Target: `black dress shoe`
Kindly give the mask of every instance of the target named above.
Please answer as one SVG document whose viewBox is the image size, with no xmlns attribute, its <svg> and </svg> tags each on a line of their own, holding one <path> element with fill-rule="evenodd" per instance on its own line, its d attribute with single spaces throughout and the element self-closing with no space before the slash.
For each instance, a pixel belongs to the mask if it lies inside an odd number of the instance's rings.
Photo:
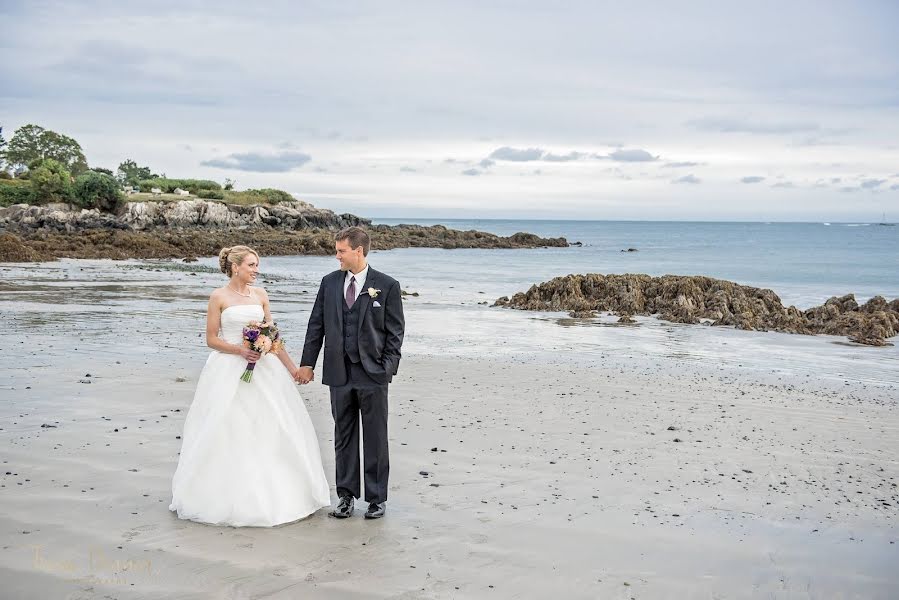
<svg viewBox="0 0 899 600">
<path fill-rule="evenodd" d="M 369 519 L 374 519 L 381 518 L 385 513 L 386 507 L 386 503 L 382 502 L 383 503 L 370 503 L 368 508 L 365 514 L 364 513 L 364 518 Z"/>
<path fill-rule="evenodd" d="M 340 497 L 340 501 L 335 509 L 329 513 L 329 516 L 341 519 L 347 518 L 351 516 L 354 510 L 355 502 L 355 498 L 350 495 Z"/>
</svg>

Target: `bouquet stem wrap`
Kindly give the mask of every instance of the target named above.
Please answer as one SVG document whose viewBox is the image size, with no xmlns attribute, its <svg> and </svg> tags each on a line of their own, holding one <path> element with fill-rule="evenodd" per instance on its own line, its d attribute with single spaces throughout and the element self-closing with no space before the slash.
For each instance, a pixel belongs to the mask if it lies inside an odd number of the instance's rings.
<svg viewBox="0 0 899 600">
<path fill-rule="evenodd" d="M 254 362 L 248 362 L 247 366 L 240 379 L 245 382 L 251 382 L 253 373 L 256 363 Z"/>
</svg>

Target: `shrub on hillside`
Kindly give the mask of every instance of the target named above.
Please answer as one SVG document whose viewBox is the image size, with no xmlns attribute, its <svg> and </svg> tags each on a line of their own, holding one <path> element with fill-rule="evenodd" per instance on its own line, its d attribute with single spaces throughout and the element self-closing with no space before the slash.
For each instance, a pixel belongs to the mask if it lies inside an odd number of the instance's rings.
<svg viewBox="0 0 899 600">
<path fill-rule="evenodd" d="M 140 189 L 147 192 L 154 188 L 159 188 L 164 193 L 174 193 L 176 188 L 186 190 L 193 194 L 197 195 L 200 190 L 222 190 L 221 185 L 214 181 L 208 180 L 186 179 L 155 178 L 140 180 L 139 185 Z"/>
<path fill-rule="evenodd" d="M 13 179 L 11 180 L 2 179 L 0 182 L 0 206 L 10 206 L 14 204 L 36 204 L 34 189 L 29 181 Z"/>
<path fill-rule="evenodd" d="M 91 209 L 95 208 L 105 212 L 115 212 L 122 205 L 124 198 L 118 183 L 112 176 L 95 172 L 89 172 L 79 176 L 76 180 L 74 186 L 74 202 L 82 208 Z"/>
<path fill-rule="evenodd" d="M 207 199 L 224 200 L 224 192 L 220 190 L 205 189 L 201 189 L 197 192 L 197 196 L 202 199 Z"/>
<path fill-rule="evenodd" d="M 245 205 L 256 204 L 276 204 L 282 202 L 296 201 L 291 194 L 281 190 L 269 188 L 263 189 L 250 189 L 243 191 L 225 191 L 225 198 L 226 202 Z"/>
<path fill-rule="evenodd" d="M 35 194 L 35 203 L 42 204 L 54 202 L 71 202 L 73 198 L 72 178 L 68 170 L 58 161 L 51 159 L 46 159 L 41 161 L 33 163 L 33 167 L 29 169 L 31 184 Z"/>
</svg>

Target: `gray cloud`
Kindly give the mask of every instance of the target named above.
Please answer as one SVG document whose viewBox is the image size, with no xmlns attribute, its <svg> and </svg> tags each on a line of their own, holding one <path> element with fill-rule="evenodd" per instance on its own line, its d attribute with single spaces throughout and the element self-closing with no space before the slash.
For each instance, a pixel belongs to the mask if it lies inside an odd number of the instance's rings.
<svg viewBox="0 0 899 600">
<path fill-rule="evenodd" d="M 899 190 L 899 184 L 892 184 L 889 189 L 892 191 L 894 191 Z"/>
<path fill-rule="evenodd" d="M 773 188 L 794 188 L 795 184 L 794 183 L 789 181 L 784 181 L 786 182 L 780 182 L 776 183 L 771 186 Z"/>
<path fill-rule="evenodd" d="M 764 122 L 728 117 L 706 117 L 685 122 L 687 126 L 697 130 L 730 133 L 771 134 L 784 134 L 815 131 L 821 130 L 817 123 L 800 121 L 792 122 Z"/>
<path fill-rule="evenodd" d="M 836 191 L 896 171 L 898 53 L 895 41 L 896 6 L 881 1 L 876 11 L 850 2 L 823 11 L 808 3 L 753 4 L 738 12 L 654 2 L 650 21 L 644 9 L 626 4 L 574 3 L 564 11 L 548 11 L 539 3 L 481 3 L 473 21 L 468 4 L 453 12 L 429 3 L 285 3 L 276 11 L 260 11 L 244 3 L 222 2 L 211 15 L 208 3 L 192 0 L 148 4 L 86 0 L 82 2 L 0 0 L 0 47 L 8 58 L 0 63 L 0 112 L 8 137 L 15 128 L 31 121 L 80 140 L 91 163 L 115 165 L 139 139 L 140 162 L 173 176 L 222 178 L 234 166 L 260 167 L 231 153 L 309 152 L 315 158 L 298 169 L 279 173 L 234 171 L 244 186 L 275 187 L 319 194 L 329 208 L 384 216 L 383 205 L 357 199 L 390 197 L 394 214 L 450 216 L 463 209 L 481 215 L 530 217 L 549 214 L 612 218 L 869 219 L 869 208 Z M 703 180 L 678 204 L 666 202 L 671 186 L 628 185 L 624 178 L 662 183 L 699 171 Z M 530 162 L 500 162 L 487 156 L 501 145 L 545 151 Z M 458 175 L 471 167 L 490 177 L 491 193 L 480 202 L 469 202 L 483 181 Z M 538 165 L 545 175 L 528 180 L 530 202 L 522 203 L 519 174 Z M 763 185 L 740 184 L 740 172 L 769 173 Z M 788 144 L 820 142 L 838 138 L 845 147 L 791 148 Z M 427 159 L 439 167 L 447 151 L 470 160 L 430 170 Z M 565 148 L 592 152 L 571 164 L 551 159 L 571 155 Z M 829 180 L 837 172 L 845 175 L 828 189 L 811 189 L 812 182 Z M 720 202 L 730 192 L 754 193 L 751 201 Z M 786 194 L 768 185 L 791 179 L 798 187 Z M 399 170 L 405 165 L 430 173 L 427 181 Z M 885 193 L 898 177 L 855 197 Z M 602 203 L 595 200 L 596 176 L 605 178 Z M 654 148 L 634 161 L 627 148 Z M 320 164 L 340 174 L 326 177 L 313 170 Z M 832 169 L 826 164 L 842 160 L 848 165 Z M 604 171 L 621 165 L 624 175 Z M 276 147 L 283 139 L 300 146 Z"/>
<path fill-rule="evenodd" d="M 597 158 L 606 158 L 617 161 L 624 162 L 645 162 L 658 160 L 659 156 L 654 156 L 647 151 L 642 149 L 620 149 L 603 156 L 597 156 Z"/>
<path fill-rule="evenodd" d="M 412 173 L 416 173 L 417 169 L 407 166 L 403 166 L 400 168 L 400 172 Z"/>
<path fill-rule="evenodd" d="M 543 155 L 544 151 L 538 148 L 519 149 L 508 147 L 502 147 L 493 151 L 488 158 L 497 160 L 506 161 L 523 162 L 540 160 Z"/>
<path fill-rule="evenodd" d="M 740 179 L 741 183 L 748 184 L 759 183 L 765 180 L 765 177 L 761 176 L 747 176 Z"/>
<path fill-rule="evenodd" d="M 234 153 L 222 158 L 218 158 L 202 161 L 201 165 L 211 167 L 265 173 L 275 173 L 288 172 L 303 165 L 312 159 L 309 155 L 299 152 L 284 152 L 273 154 L 264 154 L 252 152 L 246 153 Z"/>
<path fill-rule="evenodd" d="M 186 46 L 175 44 L 148 44 L 140 39 L 116 40 L 114 35 L 75 40 L 62 51 L 58 49 L 45 53 L 41 60 L 41 70 L 29 73 L 27 77 L 17 76 L 17 93 L 24 97 L 54 95 L 57 99 L 81 100 L 89 103 L 102 105 L 123 104 L 205 106 L 221 105 L 223 98 L 217 95 L 225 92 L 228 85 L 224 83 L 246 74 L 240 62 L 231 57 L 196 51 Z M 111 80 L 128 81 L 126 85 L 103 85 Z M 0 79 L 6 79 L 4 69 L 0 66 Z M 54 35 L 43 30 L 40 35 Z"/>
<path fill-rule="evenodd" d="M 577 160 L 587 155 L 580 152 L 572 151 L 567 154 L 562 155 L 558 155 L 550 153 L 546 153 L 541 160 L 552 162 L 565 162 Z"/>
<path fill-rule="evenodd" d="M 479 163 L 479 166 L 485 169 L 495 165 L 495 161 L 492 160 L 488 158 L 484 158 L 486 159 L 482 159 Z"/>
<path fill-rule="evenodd" d="M 697 178 L 693 174 L 689 174 L 672 181 L 672 183 L 679 184 L 697 184 L 701 183 L 701 179 Z"/>
<path fill-rule="evenodd" d="M 668 168 L 681 168 L 701 166 L 705 163 L 694 162 L 690 161 L 683 161 L 679 162 L 670 162 L 661 166 Z"/>
<path fill-rule="evenodd" d="M 877 188 L 887 181 L 886 179 L 868 179 L 861 182 L 860 187 L 864 189 L 873 189 Z"/>
<path fill-rule="evenodd" d="M 477 170 L 477 169 L 472 168 L 461 172 L 462 175 L 469 176 L 477 176 L 482 175 L 482 171 Z"/>
</svg>

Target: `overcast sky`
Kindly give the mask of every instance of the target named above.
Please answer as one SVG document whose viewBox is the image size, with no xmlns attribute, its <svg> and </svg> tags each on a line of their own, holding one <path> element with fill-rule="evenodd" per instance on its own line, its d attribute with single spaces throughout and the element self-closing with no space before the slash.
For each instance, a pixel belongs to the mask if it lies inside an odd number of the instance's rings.
<svg viewBox="0 0 899 600">
<path fill-rule="evenodd" d="M 18 126 L 32 122 L 76 138 L 92 165 L 114 169 L 126 157 L 173 177 L 235 178 L 238 188 L 277 186 L 319 206 L 374 217 L 429 217 L 865 221 L 899 217 L 899 5 L 893 2 L 526 2 L 522 1 L 370 2 L 53 2 L 0 0 L 0 119 L 7 141 Z"/>
</svg>

